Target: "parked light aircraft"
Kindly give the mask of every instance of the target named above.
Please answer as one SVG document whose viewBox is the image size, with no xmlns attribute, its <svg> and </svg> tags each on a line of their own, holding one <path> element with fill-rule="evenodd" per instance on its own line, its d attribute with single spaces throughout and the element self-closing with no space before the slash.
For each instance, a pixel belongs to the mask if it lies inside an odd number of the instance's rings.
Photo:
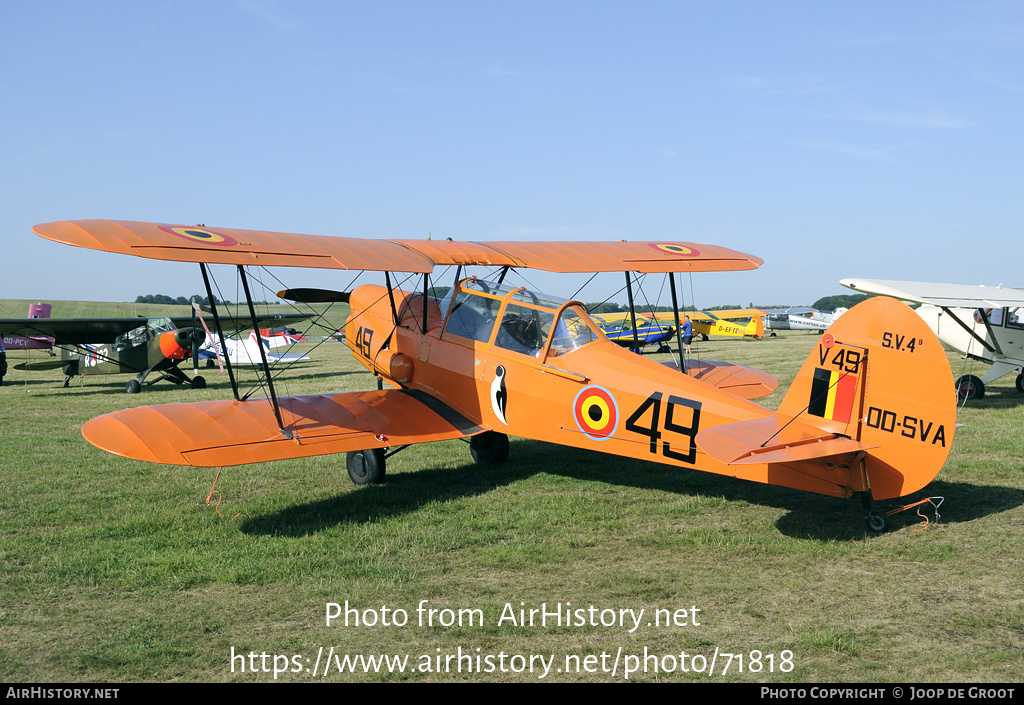
<svg viewBox="0 0 1024 705">
<path fill-rule="evenodd" d="M 647 344 L 667 342 L 675 333 L 675 326 L 670 324 L 676 317 L 685 315 L 690 317 L 692 330 L 695 335 L 701 335 L 703 340 L 708 340 L 710 335 L 717 335 L 731 337 L 762 337 L 764 331 L 763 312 L 757 309 L 718 310 L 713 313 L 700 311 L 688 311 L 677 314 L 668 312 L 637 313 L 637 330 L 647 335 Z M 628 347 L 632 345 L 631 340 L 632 336 L 628 312 L 595 316 L 611 324 L 602 328 L 608 337 L 621 345 Z M 637 337 L 644 345 L 644 334 Z M 668 352 L 666 345 L 658 352 Z"/>
<path fill-rule="evenodd" d="M 765 327 L 771 331 L 780 330 L 813 330 L 823 334 L 848 308 L 838 308 L 831 312 L 822 312 L 812 308 L 802 308 L 796 307 L 787 309 L 771 309 L 765 312 Z M 776 333 L 772 332 L 769 337 L 776 337 Z"/>
<path fill-rule="evenodd" d="M 215 366 L 217 357 L 225 357 L 225 351 L 231 363 L 238 365 L 261 365 L 263 359 L 259 349 L 262 344 L 266 360 L 272 364 L 281 364 L 310 360 L 309 356 L 302 353 L 271 353 L 272 348 L 291 344 L 288 338 L 296 338 L 290 335 L 270 335 L 269 337 L 259 336 L 253 330 L 247 339 L 237 339 L 229 336 L 225 338 L 224 345 L 215 341 L 205 341 L 199 351 L 199 358 L 206 361 L 207 368 Z"/>
<path fill-rule="evenodd" d="M 791 308 L 775 309 L 768 309 L 765 311 L 764 322 L 765 329 L 770 331 L 770 337 L 776 337 L 776 330 L 792 330 L 789 324 L 790 316 L 807 316 L 818 311 L 812 308 L 798 307 Z"/>
<path fill-rule="evenodd" d="M 51 350 L 53 342 L 53 338 L 10 335 L 2 335 L 2 345 L 7 350 L 19 350 L 34 349 Z M 52 308 L 50 303 L 31 303 L 29 307 L 29 313 L 28 318 L 49 318 Z"/>
<path fill-rule="evenodd" d="M 715 335 L 731 337 L 746 337 L 761 338 L 764 332 L 763 311 L 755 309 L 739 309 L 735 310 L 717 310 L 713 312 L 701 311 L 686 313 L 690 316 L 694 333 L 701 335 L 703 340 L 708 340 L 710 335 Z M 657 317 L 661 318 L 672 314 L 657 313 Z"/>
<path fill-rule="evenodd" d="M 986 385 L 1008 374 L 1016 373 L 1016 389 L 1024 394 L 1024 289 L 1015 288 L 846 278 L 840 284 L 862 293 L 875 293 L 923 304 L 916 311 L 946 346 L 969 359 L 990 363 L 990 367 L 980 379 L 974 375 L 963 375 L 954 382 L 958 396 L 964 399 L 979 399 L 983 397 Z"/>
<path fill-rule="evenodd" d="M 629 314 L 596 315 L 592 317 L 610 341 L 622 346 L 633 350 L 638 343 L 640 348 L 655 344 L 659 345 L 657 352 L 670 352 L 667 342 L 675 335 L 675 327 L 668 324 L 663 324 L 651 318 L 649 314 L 643 314 L 637 313 L 635 328 L 632 324 Z"/>
<path fill-rule="evenodd" d="M 143 383 L 150 384 L 163 380 L 198 388 L 206 387 L 205 378 L 196 374 L 190 379 L 180 368 L 181 363 L 191 358 L 206 339 L 206 332 L 195 324 L 195 318 L 187 316 L 142 318 L 137 317 L 0 319 L 0 333 L 7 335 L 52 337 L 61 352 L 61 358 L 26 362 L 14 366 L 20 370 L 62 369 L 66 377 L 64 387 L 69 386 L 70 380 L 78 376 L 134 373 L 135 377 L 126 383 L 126 391 L 131 394 L 141 391 Z M 263 321 L 302 320 L 306 315 L 284 314 L 264 314 Z M 152 372 L 160 375 L 154 379 L 146 380 Z"/>
<path fill-rule="evenodd" d="M 869 529 L 883 531 L 887 516 L 871 508 L 871 500 L 901 497 L 925 487 L 941 469 L 953 441 L 956 407 L 949 364 L 935 336 L 908 306 L 886 297 L 875 297 L 850 310 L 814 347 L 776 412 L 621 348 L 607 339 L 581 303 L 461 275 L 462 266 L 533 268 L 554 272 L 692 272 L 754 269 L 762 259 L 713 245 L 676 242 L 469 242 L 360 239 L 117 221 L 65 221 L 35 226 L 37 235 L 71 245 L 175 261 L 198 261 L 205 277 L 207 261 L 234 265 L 249 297 L 244 264 L 383 271 L 387 286 L 365 284 L 345 295 L 351 307 L 345 335 L 356 359 L 393 388 L 278 398 L 270 384 L 270 399 L 238 399 L 217 401 L 138 407 L 100 416 L 84 424 L 83 436 L 97 447 L 118 455 L 153 462 L 213 467 L 346 452 L 349 476 L 360 485 L 384 480 L 386 451 L 422 442 L 468 437 L 475 460 L 497 462 L 507 459 L 511 435 L 840 497 L 861 496 Z M 441 301 L 427 295 L 434 265 L 457 265 L 452 291 Z M 422 293 L 393 288 L 389 272 L 423 274 Z M 893 346 L 889 340 L 921 340 L 914 348 Z"/>
</svg>

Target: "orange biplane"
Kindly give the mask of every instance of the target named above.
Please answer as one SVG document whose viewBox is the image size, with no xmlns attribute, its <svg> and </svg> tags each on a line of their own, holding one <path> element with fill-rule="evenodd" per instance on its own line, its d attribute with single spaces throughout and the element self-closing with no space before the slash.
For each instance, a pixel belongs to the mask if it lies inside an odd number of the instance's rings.
<svg viewBox="0 0 1024 705">
<path fill-rule="evenodd" d="M 723 362 L 684 373 L 628 352 L 608 340 L 582 304 L 501 283 L 508 268 L 533 268 L 554 272 L 681 272 L 754 269 L 763 263 L 758 257 L 711 245 L 657 242 L 478 242 L 374 240 L 102 220 L 59 222 L 35 226 L 37 235 L 66 244 L 157 259 L 199 262 L 208 288 L 206 263 L 235 264 L 249 297 L 244 264 L 383 271 L 387 286 L 361 285 L 349 293 L 296 288 L 280 295 L 299 301 L 349 301 L 351 312 L 344 331 L 354 357 L 393 388 L 278 398 L 271 384 L 269 399 L 239 399 L 235 383 L 235 400 L 144 406 L 103 415 L 84 424 L 83 436 L 95 446 L 118 455 L 153 462 L 213 467 L 346 452 L 349 476 L 360 485 L 384 480 L 386 450 L 429 441 L 469 437 L 474 460 L 504 462 L 512 435 L 840 497 L 861 496 L 869 530 L 884 531 L 887 515 L 872 509 L 871 500 L 901 497 L 926 487 L 942 468 L 953 440 L 956 410 L 950 366 L 933 332 L 911 309 L 891 298 L 875 297 L 850 310 L 814 347 L 776 412 L 748 400 L 774 390 L 765 374 Z M 456 265 L 455 285 L 442 301 L 427 295 L 434 265 Z M 423 274 L 423 293 L 394 289 L 389 272 Z M 497 282 L 462 277 L 462 266 L 485 265 L 503 268 Z M 892 339 L 916 339 L 917 345 L 892 346 Z"/>
</svg>

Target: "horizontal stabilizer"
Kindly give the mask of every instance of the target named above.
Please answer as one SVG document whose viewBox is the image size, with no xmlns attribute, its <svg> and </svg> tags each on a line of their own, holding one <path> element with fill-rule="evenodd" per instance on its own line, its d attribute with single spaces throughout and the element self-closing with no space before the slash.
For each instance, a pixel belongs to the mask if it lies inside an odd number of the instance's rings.
<svg viewBox="0 0 1024 705">
<path fill-rule="evenodd" d="M 745 399 L 755 399 L 768 396 L 780 386 L 778 380 L 765 372 L 733 363 L 719 361 L 690 359 L 686 363 L 688 376 L 706 383 Z M 663 364 L 675 370 L 679 370 L 679 363 L 670 361 Z"/>
<path fill-rule="evenodd" d="M 876 444 L 867 444 L 826 432 L 800 419 L 788 420 L 776 416 L 709 428 L 699 433 L 696 440 L 698 447 L 717 461 L 731 465 L 794 462 L 838 455 L 880 447 Z"/>
<path fill-rule="evenodd" d="M 279 430 L 270 400 L 217 401 L 146 406 L 110 413 L 90 420 L 83 427 L 83 437 L 98 448 L 121 456 L 158 463 L 215 467 L 321 455 L 459 438 L 476 434 L 485 430 L 430 396 L 419 392 L 392 389 L 339 394 L 284 397 L 279 399 L 283 424 L 291 439 Z"/>
</svg>

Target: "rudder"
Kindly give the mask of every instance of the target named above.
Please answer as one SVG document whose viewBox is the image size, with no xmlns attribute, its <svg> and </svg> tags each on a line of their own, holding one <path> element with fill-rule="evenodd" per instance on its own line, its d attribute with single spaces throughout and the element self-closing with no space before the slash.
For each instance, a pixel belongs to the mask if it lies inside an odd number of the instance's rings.
<svg viewBox="0 0 1024 705">
<path fill-rule="evenodd" d="M 834 323 L 811 352 L 780 405 L 779 416 L 799 417 L 829 432 L 879 447 L 868 450 L 864 460 L 872 496 L 876 499 L 898 498 L 919 490 L 932 481 L 944 465 L 952 443 L 956 419 L 956 405 L 952 372 L 940 343 L 926 323 L 909 306 L 889 297 L 874 297 L 855 306 Z"/>
</svg>

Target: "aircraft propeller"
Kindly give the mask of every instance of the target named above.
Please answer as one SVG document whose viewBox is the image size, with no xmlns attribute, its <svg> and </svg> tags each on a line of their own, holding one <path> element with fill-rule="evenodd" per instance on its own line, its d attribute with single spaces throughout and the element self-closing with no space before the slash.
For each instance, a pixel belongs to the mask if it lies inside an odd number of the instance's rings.
<svg viewBox="0 0 1024 705">
<path fill-rule="evenodd" d="M 311 288 L 298 288 L 294 289 L 287 289 L 277 292 L 277 296 L 283 299 L 300 303 L 348 303 L 350 294 L 346 292 L 339 292 L 330 290 Z"/>
<path fill-rule="evenodd" d="M 205 379 L 199 375 L 199 349 L 206 338 L 205 332 L 200 332 L 196 325 L 197 313 L 199 307 L 197 303 L 193 302 L 191 329 L 189 332 L 189 337 L 191 344 L 191 351 L 193 362 L 193 375 L 192 386 L 199 389 L 206 388 Z M 205 329 L 205 321 L 203 321 L 203 326 Z"/>
</svg>

